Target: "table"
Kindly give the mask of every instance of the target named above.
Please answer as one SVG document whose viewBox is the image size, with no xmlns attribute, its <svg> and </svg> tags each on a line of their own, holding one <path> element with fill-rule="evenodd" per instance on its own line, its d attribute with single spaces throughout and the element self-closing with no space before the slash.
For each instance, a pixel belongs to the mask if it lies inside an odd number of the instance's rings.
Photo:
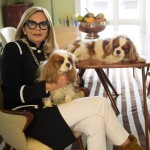
<svg viewBox="0 0 150 150">
<path fill-rule="evenodd" d="M 103 69 L 116 68 L 141 68 L 143 87 L 143 97 L 144 113 L 145 125 L 146 143 L 146 150 L 149 150 L 149 143 L 148 124 L 148 115 L 146 90 L 146 81 L 145 68 L 150 67 L 150 62 L 143 63 L 129 62 L 131 63 L 118 63 L 106 65 L 101 62 L 92 60 L 90 60 L 86 61 L 78 62 L 77 67 L 80 71 L 80 76 L 82 77 L 86 69 L 95 69 L 99 78 L 102 83 L 107 94 L 111 102 L 113 108 L 117 116 L 119 113 L 119 112 L 115 102 L 114 98 L 111 93 L 109 89 L 110 86 L 117 98 L 118 94 L 117 91 L 116 91 L 103 70 Z M 63 49 L 77 38 L 82 36 L 77 27 L 61 27 L 59 28 L 55 28 L 57 41 L 60 48 Z"/>
<path fill-rule="evenodd" d="M 114 99 L 109 89 L 109 85 L 111 87 L 116 96 L 118 96 L 118 94 L 110 82 L 103 70 L 103 69 L 116 68 L 137 68 L 141 69 L 142 76 L 143 90 L 143 97 L 144 113 L 145 125 L 146 143 L 146 150 L 149 150 L 149 139 L 148 122 L 148 114 L 147 103 L 146 86 L 146 77 L 145 68 L 150 67 L 150 62 L 142 63 L 133 62 L 123 63 L 108 64 L 104 64 L 101 62 L 94 60 L 87 60 L 89 61 L 84 61 L 80 62 L 77 64 L 77 68 L 81 70 L 81 74 L 80 72 L 81 77 L 82 77 L 86 69 L 95 69 L 96 72 L 100 80 L 103 85 L 108 97 L 109 97 L 110 100 L 113 108 L 117 116 L 119 113 L 119 111 L 117 107 Z"/>
</svg>

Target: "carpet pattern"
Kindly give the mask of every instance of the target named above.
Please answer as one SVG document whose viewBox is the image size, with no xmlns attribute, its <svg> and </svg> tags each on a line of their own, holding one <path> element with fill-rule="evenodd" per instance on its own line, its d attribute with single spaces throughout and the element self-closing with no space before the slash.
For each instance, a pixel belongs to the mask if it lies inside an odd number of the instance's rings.
<svg viewBox="0 0 150 150">
<path fill-rule="evenodd" d="M 142 83 L 142 79 L 141 70 L 136 68 L 134 73 L 133 75 L 133 70 L 132 68 L 124 69 L 126 68 L 123 68 L 119 69 L 109 69 L 109 74 L 108 76 L 111 82 L 117 91 L 119 95 L 116 100 L 116 103 L 118 108 L 120 112 L 120 114 L 118 118 L 120 122 L 128 132 L 133 134 L 137 137 L 138 141 L 142 147 L 145 147 L 146 143 L 145 142 L 145 128 L 144 124 L 143 107 L 143 96 Z M 96 95 L 107 97 L 106 93 L 104 90 L 103 86 L 99 80 L 99 79 L 95 71 L 91 69 L 87 69 L 84 75 L 85 83 L 85 87 L 88 87 L 90 90 L 90 96 Z M 148 114 L 149 122 L 149 132 L 150 130 L 150 99 L 148 96 L 147 98 L 147 103 L 149 111 L 149 116 Z M 147 85 L 149 82 L 149 76 L 147 79 Z M 111 149 L 116 150 L 115 146 Z M 73 147 L 72 150 L 74 150 Z"/>
<path fill-rule="evenodd" d="M 145 130 L 144 123 L 143 108 L 142 91 L 141 70 L 136 68 L 135 71 L 135 77 L 133 77 L 133 69 L 131 68 L 126 69 L 122 68 L 120 69 L 109 69 L 109 74 L 108 76 L 111 82 L 117 91 L 119 95 L 116 100 L 116 103 L 118 108 L 120 112 L 120 114 L 118 118 L 120 122 L 128 132 L 134 134 L 137 138 L 139 143 L 144 147 L 145 147 Z M 88 87 L 90 90 L 90 96 L 96 95 L 107 97 L 107 96 L 101 83 L 95 71 L 91 69 L 87 69 L 83 77 L 85 81 L 85 87 Z M 75 143 L 65 149 L 66 150 L 77 150 L 78 148 L 77 144 Z M 150 130 L 150 98 L 148 97 L 147 96 L 147 101 L 149 112 L 148 119 L 149 117 L 149 132 Z M 84 145 L 86 145 L 86 138 L 83 136 Z M 0 146 L 0 150 L 2 150 L 3 142 Z M 115 150 L 115 146 L 111 149 Z M 0 142 L 2 142 L 1 138 L 0 137 Z M 149 81 L 149 79 L 146 80 Z"/>
</svg>

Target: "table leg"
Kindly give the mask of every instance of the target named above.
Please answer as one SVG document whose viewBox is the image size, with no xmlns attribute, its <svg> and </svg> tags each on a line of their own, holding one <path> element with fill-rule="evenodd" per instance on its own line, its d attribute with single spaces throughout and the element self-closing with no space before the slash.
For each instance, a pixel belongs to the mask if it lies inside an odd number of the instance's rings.
<svg viewBox="0 0 150 150">
<path fill-rule="evenodd" d="M 103 72 L 100 72 L 104 74 L 103 75 L 106 81 L 113 91 L 115 93 L 116 97 L 119 96 L 119 95 L 112 84 L 111 83 L 110 81 L 103 70 L 103 69 L 100 70 Z M 78 75 L 79 73 L 80 78 L 82 78 L 85 71 L 85 69 L 80 69 Z M 98 74 L 98 76 L 99 76 L 99 75 Z"/>
<path fill-rule="evenodd" d="M 146 70 L 146 80 L 147 78 L 147 74 L 149 71 L 149 65 Z"/>
<path fill-rule="evenodd" d="M 95 69 L 95 71 L 96 71 L 101 82 L 102 83 L 105 90 L 107 94 L 107 95 L 109 98 L 111 102 L 113 108 L 116 114 L 117 115 L 121 114 L 120 113 L 117 107 L 113 97 L 110 91 L 105 78 L 104 75 L 103 71 L 101 70 L 103 69 Z"/>
<path fill-rule="evenodd" d="M 145 126 L 146 141 L 146 150 L 149 150 L 149 138 L 148 123 L 148 111 L 147 104 L 146 89 L 146 83 L 145 68 L 144 67 L 140 68 L 142 69 L 142 75 L 143 89 L 143 98 L 144 112 Z"/>
<path fill-rule="evenodd" d="M 116 114 L 117 115 L 121 114 L 120 113 L 117 107 L 114 99 L 109 89 L 108 85 L 109 85 L 117 97 L 119 95 L 115 89 L 114 88 L 112 84 L 111 83 L 103 70 L 104 69 L 95 69 L 95 71 L 96 71 L 99 78 L 101 82 L 102 83 L 105 90 L 107 94 L 107 95 L 109 98 L 111 102 L 113 108 Z M 81 79 L 82 79 L 84 73 L 86 69 L 79 69 L 79 73 L 78 73 Z"/>
<path fill-rule="evenodd" d="M 103 73 L 103 75 L 105 79 L 105 80 L 111 88 L 115 94 L 117 98 L 118 95 L 119 97 L 119 95 L 114 87 L 108 78 L 103 70 L 104 69 L 101 69 L 101 73 Z"/>
</svg>

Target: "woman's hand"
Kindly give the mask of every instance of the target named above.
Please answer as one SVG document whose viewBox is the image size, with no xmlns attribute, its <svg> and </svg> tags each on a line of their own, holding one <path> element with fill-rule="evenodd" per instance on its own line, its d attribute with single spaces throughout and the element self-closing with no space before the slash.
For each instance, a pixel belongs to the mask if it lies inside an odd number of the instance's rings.
<svg viewBox="0 0 150 150">
<path fill-rule="evenodd" d="M 46 92 L 55 90 L 65 86 L 67 83 L 68 85 L 68 81 L 66 75 L 62 75 L 58 76 L 58 78 L 57 83 L 46 83 Z"/>
</svg>

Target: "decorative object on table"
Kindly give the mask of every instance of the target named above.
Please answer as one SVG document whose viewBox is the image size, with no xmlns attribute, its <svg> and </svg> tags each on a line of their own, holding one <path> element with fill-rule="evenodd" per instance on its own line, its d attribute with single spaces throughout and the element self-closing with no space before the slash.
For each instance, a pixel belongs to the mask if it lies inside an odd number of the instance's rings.
<svg viewBox="0 0 150 150">
<path fill-rule="evenodd" d="M 39 81 L 45 81 L 48 83 L 57 83 L 58 81 L 57 77 L 61 74 L 66 74 L 66 75 L 68 78 L 68 84 L 65 86 L 61 88 L 51 91 L 51 93 L 49 97 L 47 98 L 43 98 L 44 106 L 45 107 L 52 107 L 53 105 L 57 105 L 62 103 L 66 103 L 71 101 L 77 98 L 84 97 L 85 95 L 85 91 L 81 90 L 78 86 L 76 86 L 77 75 L 77 71 L 75 66 L 74 55 L 71 53 L 64 50 L 55 50 L 50 56 L 48 60 L 41 65 L 39 72 Z"/>
<path fill-rule="evenodd" d="M 70 22 L 68 17 L 67 15 L 66 22 L 66 24 L 69 28 Z"/>
<path fill-rule="evenodd" d="M 79 23 L 79 30 L 85 33 L 87 33 L 85 37 L 85 39 L 94 39 L 99 38 L 99 37 L 98 33 L 102 31 L 106 28 L 106 18 L 105 18 L 103 13 L 100 13 L 95 16 L 93 13 L 91 13 L 86 9 L 88 12 L 84 17 L 80 15 L 77 16 L 77 19 Z"/>
<path fill-rule="evenodd" d="M 145 59 L 139 55 L 137 50 L 134 44 L 129 37 L 128 37 L 124 35 L 119 35 L 113 38 L 103 39 L 99 39 L 95 41 L 76 40 L 76 41 L 70 44 L 66 49 L 67 51 L 71 52 L 76 56 L 76 60 L 77 62 L 86 60 L 91 61 L 89 60 L 94 60 L 103 62 L 105 64 L 109 64 L 121 62 L 145 62 Z"/>
<path fill-rule="evenodd" d="M 63 26 L 64 27 L 77 26 L 78 26 L 78 22 L 76 17 L 70 16 L 69 18 L 69 15 L 61 18 L 60 16 L 58 19 L 59 24 Z"/>
</svg>

